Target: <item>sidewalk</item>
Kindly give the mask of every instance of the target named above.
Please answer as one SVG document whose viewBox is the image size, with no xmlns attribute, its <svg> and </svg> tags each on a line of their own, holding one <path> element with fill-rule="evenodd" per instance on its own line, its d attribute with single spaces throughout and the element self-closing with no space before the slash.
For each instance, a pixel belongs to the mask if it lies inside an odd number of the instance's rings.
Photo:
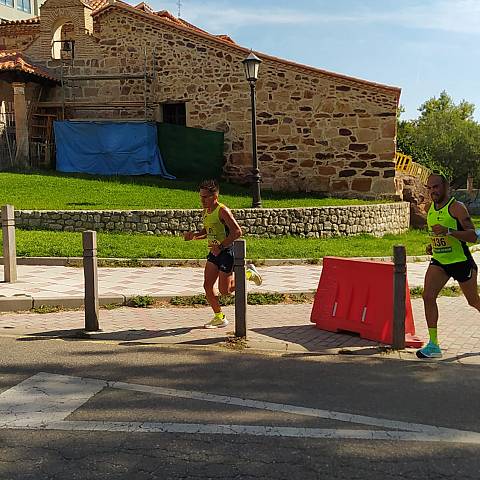
<svg viewBox="0 0 480 480">
<path fill-rule="evenodd" d="M 216 345 L 225 346 L 224 341 L 234 332 L 234 308 L 227 306 L 224 310 L 231 323 L 225 329 L 205 330 L 202 325 L 211 318 L 210 308 L 172 308 L 138 309 L 123 307 L 117 310 L 100 310 L 100 326 L 104 332 L 94 334 L 95 341 L 115 342 L 126 348 L 130 345 L 157 345 L 161 344 L 200 345 Z M 248 306 L 248 348 L 267 350 L 295 355 L 336 354 L 341 352 L 359 355 L 383 355 L 377 343 L 352 335 L 328 332 L 318 329 L 309 321 L 312 304 L 291 305 L 274 305 Z M 480 365 L 480 314 L 468 306 L 463 297 L 440 297 L 439 304 L 441 315 L 439 336 L 444 352 L 444 359 L 435 362 L 446 363 L 455 362 Z M 76 310 L 48 314 L 20 313 L 0 313 L 0 336 L 29 337 L 66 337 L 78 335 L 84 326 L 84 312 Z M 421 299 L 412 300 L 417 334 L 423 339 L 428 338 Z M 408 349 L 404 352 L 396 352 L 389 354 L 395 358 L 417 360 L 412 349 Z"/>
<path fill-rule="evenodd" d="M 127 268 L 99 268 L 99 295 L 105 297 L 104 303 L 122 302 L 126 298 L 138 295 L 148 295 L 160 299 L 166 299 L 175 296 L 189 296 L 203 293 L 203 267 L 153 267 Z M 19 265 L 18 270 L 18 282 L 13 284 L 0 283 L 0 299 L 13 299 L 17 296 L 25 296 L 33 298 L 33 306 L 44 304 L 59 304 L 62 299 L 68 306 L 79 306 L 84 298 L 83 269 L 72 267 L 46 266 L 33 266 Z M 318 265 L 277 266 L 258 267 L 264 278 L 262 287 L 249 286 L 250 292 L 267 292 L 290 293 L 313 292 L 317 289 L 322 267 Z M 409 287 L 423 286 L 423 278 L 429 262 L 409 263 L 407 269 Z M 3 282 L 3 268 L 0 267 L 0 282 Z M 473 255 L 480 264 L 480 252 Z"/>
<path fill-rule="evenodd" d="M 95 335 L 96 340 L 120 342 L 120 345 L 143 344 L 179 344 L 202 345 L 221 344 L 234 329 L 234 308 L 229 306 L 225 310 L 231 323 L 227 328 L 219 330 L 205 330 L 202 325 L 211 318 L 210 308 L 174 308 L 136 309 L 123 307 L 115 310 L 100 310 L 100 323 L 103 333 Z M 250 306 L 248 312 L 248 347 L 278 351 L 289 354 L 333 354 L 346 349 L 351 353 L 366 355 L 379 353 L 379 344 L 350 335 L 327 332 L 318 329 L 309 321 L 312 304 Z M 187 296 L 202 293 L 203 269 L 186 267 L 146 267 L 140 268 L 99 268 L 99 291 L 104 303 L 122 302 L 127 298 L 136 295 L 150 295 L 161 300 L 178 295 Z M 43 304 L 77 306 L 83 302 L 83 269 L 70 267 L 18 266 L 19 282 L 12 284 L 0 283 L 0 310 L 13 301 L 23 304 L 24 311 Z M 480 364 L 480 314 L 466 304 L 464 297 L 451 298 L 443 297 L 439 299 L 440 313 L 440 339 L 445 352 L 443 362 L 457 361 L 463 363 Z M 66 311 L 52 314 L 16 313 L 0 313 L 0 335 L 62 337 L 71 335 L 84 327 L 84 311 Z M 317 287 L 322 267 L 313 265 L 258 267 L 265 280 L 260 288 L 249 283 L 249 291 L 289 293 L 314 292 Z M 427 262 L 408 264 L 409 287 L 422 285 Z M 412 300 L 417 334 L 422 338 L 427 338 L 422 300 Z M 392 354 L 397 357 L 414 359 L 414 350 Z M 3 280 L 3 268 L 0 268 L 0 279 Z M 480 253 L 476 253 L 476 261 L 480 261 Z"/>
</svg>

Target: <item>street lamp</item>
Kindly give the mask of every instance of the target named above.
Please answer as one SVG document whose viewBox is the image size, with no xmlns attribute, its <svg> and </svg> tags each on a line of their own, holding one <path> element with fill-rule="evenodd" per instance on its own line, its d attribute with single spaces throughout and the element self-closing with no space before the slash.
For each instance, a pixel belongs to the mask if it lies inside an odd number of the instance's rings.
<svg viewBox="0 0 480 480">
<path fill-rule="evenodd" d="M 250 50 L 250 54 L 242 62 L 244 66 L 246 78 L 250 85 L 251 93 L 252 134 L 252 161 L 253 167 L 252 172 L 253 183 L 252 185 L 253 195 L 252 208 L 261 208 L 262 206 L 261 202 L 260 187 L 261 175 L 258 167 L 257 150 L 256 119 L 256 93 L 255 88 L 258 77 L 259 67 L 262 61 Z"/>
</svg>

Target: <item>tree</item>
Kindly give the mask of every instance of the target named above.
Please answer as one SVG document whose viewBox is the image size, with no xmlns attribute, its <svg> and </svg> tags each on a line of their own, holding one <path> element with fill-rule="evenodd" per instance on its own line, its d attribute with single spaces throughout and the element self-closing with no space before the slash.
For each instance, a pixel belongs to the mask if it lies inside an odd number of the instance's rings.
<svg viewBox="0 0 480 480">
<path fill-rule="evenodd" d="M 409 121 L 399 121 L 397 145 L 399 151 L 413 156 L 414 160 L 434 169 L 439 169 L 450 176 L 453 187 L 457 188 L 465 184 L 467 176 L 471 175 L 478 180 L 480 179 L 480 126 L 473 118 L 475 105 L 464 100 L 457 105 L 444 90 L 438 98 L 433 97 L 422 104 L 419 109 L 420 114 L 418 119 Z"/>
</svg>

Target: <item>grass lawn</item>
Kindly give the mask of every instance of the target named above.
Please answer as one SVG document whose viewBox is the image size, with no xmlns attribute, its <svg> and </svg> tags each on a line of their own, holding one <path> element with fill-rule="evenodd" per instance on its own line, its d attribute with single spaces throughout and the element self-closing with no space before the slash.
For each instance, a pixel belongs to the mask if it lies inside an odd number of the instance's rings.
<svg viewBox="0 0 480 480">
<path fill-rule="evenodd" d="M 99 177 L 83 175 L 69 175 L 56 172 L 23 174 L 0 172 L 0 204 L 12 204 L 17 209 L 47 210 L 51 209 L 62 210 L 124 209 L 128 210 L 143 209 L 183 209 L 200 208 L 198 193 L 198 183 L 194 182 L 167 180 L 150 176 L 130 177 Z M 315 194 L 262 191 L 263 206 L 267 208 L 284 207 L 303 207 L 376 203 L 371 201 L 325 198 Z M 251 195 L 248 187 L 224 183 L 221 187 L 221 201 L 231 208 L 245 208 L 251 206 Z"/>
<path fill-rule="evenodd" d="M 247 237 L 247 256 L 255 260 L 270 258 L 304 258 L 313 259 L 328 256 L 391 256 L 393 245 L 404 244 L 407 248 L 407 255 L 419 255 L 424 254 L 427 235 L 423 232 L 414 230 L 402 235 L 387 235 L 381 238 L 366 236 L 340 237 L 328 239 L 305 239 L 294 237 L 280 237 L 269 239 Z M 141 258 L 204 258 L 207 251 L 205 241 L 196 241 L 186 242 L 180 237 L 157 236 L 124 234 L 98 233 L 98 257 L 111 257 L 132 259 Z M 81 233 L 44 231 L 29 231 L 17 229 L 17 256 L 82 256 L 82 244 Z"/>
</svg>

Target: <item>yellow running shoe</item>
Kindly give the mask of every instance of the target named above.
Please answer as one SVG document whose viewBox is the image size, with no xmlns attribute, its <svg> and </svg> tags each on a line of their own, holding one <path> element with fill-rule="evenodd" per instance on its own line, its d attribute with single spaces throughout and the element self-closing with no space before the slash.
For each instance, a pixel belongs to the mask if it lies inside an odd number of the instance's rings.
<svg viewBox="0 0 480 480">
<path fill-rule="evenodd" d="M 226 318 L 225 314 L 222 312 L 215 314 L 211 321 L 205 324 L 204 328 L 208 329 L 221 328 L 227 326 L 229 322 Z"/>
<path fill-rule="evenodd" d="M 246 276 L 247 280 L 252 281 L 258 286 L 260 286 L 263 282 L 263 280 L 261 276 L 254 265 L 252 264 L 248 264 L 246 268 Z"/>
</svg>

